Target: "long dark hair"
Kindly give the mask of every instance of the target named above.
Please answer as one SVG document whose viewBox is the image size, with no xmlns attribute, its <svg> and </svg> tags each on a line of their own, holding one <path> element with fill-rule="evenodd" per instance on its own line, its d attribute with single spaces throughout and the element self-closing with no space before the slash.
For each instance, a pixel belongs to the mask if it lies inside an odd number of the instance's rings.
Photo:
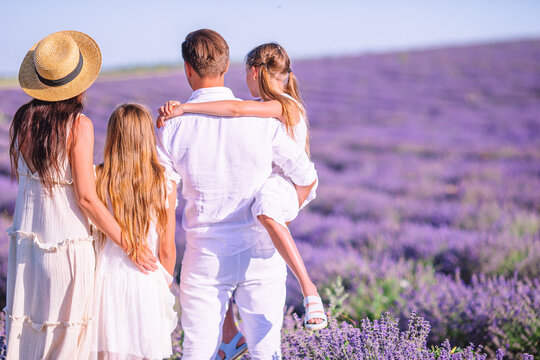
<svg viewBox="0 0 540 360">
<path fill-rule="evenodd" d="M 245 58 L 246 65 L 250 67 L 254 67 L 258 69 L 258 84 L 261 97 L 264 101 L 273 100 L 279 101 L 283 110 L 284 124 L 290 137 L 294 138 L 294 121 L 292 117 L 293 112 L 292 107 L 298 107 L 308 126 L 308 123 L 303 102 L 300 93 L 297 80 L 290 67 L 291 63 L 289 56 L 283 47 L 276 43 L 267 43 L 258 46 L 250 51 Z M 275 78 L 284 82 L 284 92 L 297 101 L 295 102 L 281 94 L 272 87 L 270 82 L 270 78 Z M 309 146 L 309 126 L 306 140 L 305 149 L 307 154 L 310 155 Z"/>
<path fill-rule="evenodd" d="M 33 168 L 37 172 L 42 183 L 47 190 L 51 192 L 54 181 L 60 173 L 64 162 L 72 145 L 67 143 L 68 130 L 83 108 L 82 95 L 62 101 L 50 102 L 34 99 L 20 107 L 15 114 L 10 129 L 10 154 L 12 179 L 18 178 L 18 162 L 22 154 L 28 166 Z"/>
</svg>

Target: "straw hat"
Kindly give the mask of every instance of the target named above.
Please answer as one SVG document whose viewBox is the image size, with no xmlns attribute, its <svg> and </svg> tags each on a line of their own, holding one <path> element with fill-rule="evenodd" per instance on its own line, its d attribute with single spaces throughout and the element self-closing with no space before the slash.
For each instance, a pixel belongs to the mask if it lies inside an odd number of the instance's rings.
<svg viewBox="0 0 540 360">
<path fill-rule="evenodd" d="M 61 31 L 52 34 L 42 39 L 29 50 L 22 62 L 19 73 L 19 83 L 22 89 L 33 98 L 46 101 L 59 101 L 69 99 L 82 93 L 91 86 L 98 76 L 101 65 L 101 52 L 95 41 L 86 34 L 75 31 Z"/>
</svg>

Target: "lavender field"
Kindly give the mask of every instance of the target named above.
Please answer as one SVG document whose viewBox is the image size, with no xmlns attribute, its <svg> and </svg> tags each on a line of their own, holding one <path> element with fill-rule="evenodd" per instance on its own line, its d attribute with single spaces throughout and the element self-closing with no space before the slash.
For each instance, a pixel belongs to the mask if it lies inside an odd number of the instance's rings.
<svg viewBox="0 0 540 360">
<path fill-rule="evenodd" d="M 290 226 L 316 284 L 333 315 L 330 328 L 315 334 L 305 333 L 295 321 L 295 315 L 287 315 L 283 336 L 284 359 L 479 359 L 490 358 L 521 359 L 525 353 L 540 358 L 540 40 L 293 62 L 292 68 L 299 79 L 311 126 L 312 156 L 320 175 L 318 197 Z M 154 110 L 167 99 L 187 100 L 191 91 L 180 69 L 150 74 L 105 76 L 89 89 L 85 114 L 93 120 L 96 134 L 96 162 L 100 161 L 107 119 L 116 105 L 129 101 L 142 102 Z M 11 119 L 17 108 L 29 99 L 21 90 L 0 89 L 0 289 L 4 289 L 7 252 L 6 228 L 10 226 L 17 186 L 9 183 L 8 132 Z M 242 66 L 232 66 L 226 82 L 240 98 L 249 98 Z M 291 310 L 301 311 L 301 293 L 293 277 L 289 276 L 288 300 Z M 181 354 L 181 328 L 175 333 L 177 357 Z M 184 239 L 180 228 L 177 237 L 180 257 L 183 251 Z"/>
</svg>

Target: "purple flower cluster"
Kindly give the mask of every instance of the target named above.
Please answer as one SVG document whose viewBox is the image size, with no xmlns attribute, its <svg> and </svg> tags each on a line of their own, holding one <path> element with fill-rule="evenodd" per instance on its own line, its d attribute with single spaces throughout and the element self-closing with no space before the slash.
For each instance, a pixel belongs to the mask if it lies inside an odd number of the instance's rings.
<svg viewBox="0 0 540 360">
<path fill-rule="evenodd" d="M 525 353 L 540 354 L 540 283 L 539 279 L 519 281 L 517 277 L 506 279 L 502 277 L 490 278 L 483 276 L 473 277 L 470 286 L 459 280 L 442 275 L 436 275 L 433 283 L 416 284 L 402 294 L 405 301 L 399 312 L 404 316 L 412 309 L 428 319 L 431 325 L 430 341 L 436 343 L 448 338 L 453 339 L 453 342 L 460 345 L 469 343 L 484 344 L 484 350 L 491 356 L 495 356 L 497 349 L 505 349 L 512 354 L 521 354 Z"/>
<path fill-rule="evenodd" d="M 494 355 L 487 355 L 481 345 L 477 347 L 471 344 L 462 348 L 452 347 L 449 340 L 445 340 L 437 346 L 428 346 L 428 336 L 430 332 L 430 322 L 412 312 L 409 317 L 405 328 L 401 329 L 397 318 L 393 318 L 387 313 L 375 320 L 364 319 L 358 327 L 346 321 L 339 321 L 334 317 L 330 315 L 328 327 L 317 332 L 305 331 L 301 319 L 295 314 L 288 313 L 285 317 L 284 326 L 282 333 L 282 360 L 302 360 L 306 359 L 339 360 L 345 359 L 356 360 L 372 359 L 391 360 L 407 360 L 414 359 L 423 360 L 479 360 L 492 359 L 503 360 L 505 352 L 500 348 Z M 180 359 L 182 355 L 181 343 L 183 336 L 182 330 L 179 326 L 173 335 L 173 347 L 174 355 L 169 359 Z M 533 360 L 532 355 L 524 354 L 518 359 L 527 360 Z M 251 360 L 248 354 L 243 356 L 241 360 Z"/>
<path fill-rule="evenodd" d="M 427 346 L 427 340 L 430 329 L 430 325 L 428 321 L 412 313 L 408 321 L 407 327 L 401 331 L 397 320 L 386 314 L 375 320 L 363 319 L 359 327 L 355 327 L 347 322 L 340 322 L 331 317 L 327 328 L 316 333 L 305 331 L 299 319 L 295 315 L 287 317 L 283 337 L 283 359 L 322 359 L 326 360 L 357 359 L 418 359 L 473 360 L 487 359 L 487 355 L 483 353 L 482 348 L 469 345 L 462 349 L 452 348 L 449 341 L 445 340 L 440 346 Z M 499 351 L 494 358 L 503 360 L 503 352 Z M 524 355 L 522 359 L 532 359 L 530 355 Z"/>
</svg>

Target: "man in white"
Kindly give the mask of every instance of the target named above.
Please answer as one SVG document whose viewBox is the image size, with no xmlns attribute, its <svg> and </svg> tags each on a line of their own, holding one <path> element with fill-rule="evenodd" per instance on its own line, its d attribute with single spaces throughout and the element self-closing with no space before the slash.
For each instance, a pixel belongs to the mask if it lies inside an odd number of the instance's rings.
<svg viewBox="0 0 540 360">
<path fill-rule="evenodd" d="M 182 180 L 182 195 L 186 202 L 182 221 L 187 237 L 187 245 L 181 268 L 180 300 L 182 308 L 181 322 L 184 332 L 183 359 L 213 360 L 221 339 L 220 331 L 229 302 L 233 292 L 244 324 L 244 333 L 252 359 L 280 359 L 280 337 L 285 299 L 286 264 L 275 249 L 267 233 L 252 215 L 250 209 L 255 193 L 271 174 L 273 162 L 306 194 L 316 182 L 316 171 L 304 152 L 288 137 L 276 119 L 247 117 L 225 118 L 196 114 L 186 114 L 167 121 L 164 127 L 157 131 L 158 154 L 169 175 L 177 184 Z M 188 34 L 182 46 L 186 74 L 193 91 L 188 102 L 201 102 L 236 99 L 230 89 L 224 87 L 224 76 L 229 64 L 228 44 L 217 32 L 204 29 Z"/>
</svg>

